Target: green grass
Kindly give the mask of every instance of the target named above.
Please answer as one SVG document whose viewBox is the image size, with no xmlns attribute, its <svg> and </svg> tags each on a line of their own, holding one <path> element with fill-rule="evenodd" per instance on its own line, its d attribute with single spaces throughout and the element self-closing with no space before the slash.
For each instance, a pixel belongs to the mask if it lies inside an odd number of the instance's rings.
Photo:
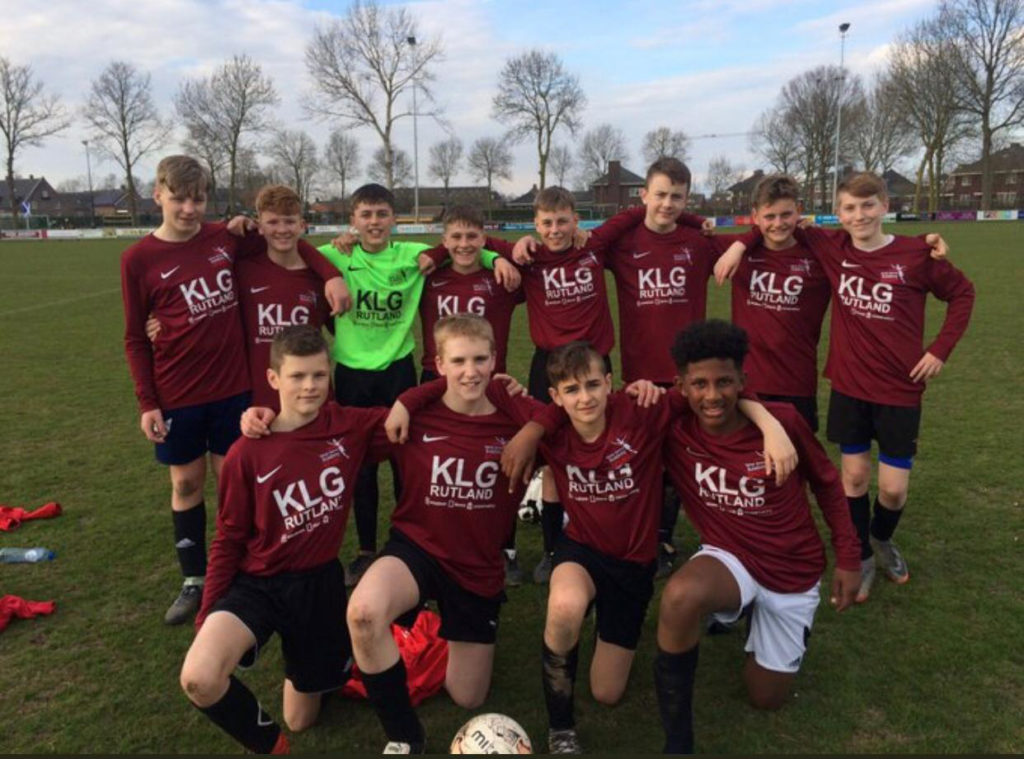
<svg viewBox="0 0 1024 759">
<path fill-rule="evenodd" d="M 65 516 L 0 535 L 0 546 L 45 545 L 58 551 L 58 560 L 42 565 L 0 565 L 0 592 L 59 604 L 54 616 L 14 623 L 0 635 L 0 752 L 236 752 L 238 747 L 188 705 L 177 684 L 178 669 L 192 636 L 191 628 L 165 628 L 160 620 L 180 581 L 170 540 L 167 475 L 142 437 L 123 351 L 118 265 L 121 242 L 89 241 L 0 243 L 0 421 L 1 503 L 28 506 L 59 499 Z M 911 567 L 912 582 L 900 588 L 881 582 L 869 603 L 841 616 L 822 606 L 792 702 L 777 713 L 761 713 L 747 707 L 740 677 L 742 640 L 736 635 L 704 640 L 698 674 L 696 712 L 699 750 L 716 753 L 991 753 L 1024 751 L 1024 610 L 1021 603 L 1022 475 L 1020 297 L 1023 287 L 1019 223 L 933 225 L 951 242 L 954 260 L 974 281 L 979 295 L 970 330 L 926 395 L 920 449 L 900 538 Z M 539 677 L 539 642 L 543 621 L 544 589 L 531 586 L 512 590 L 503 613 L 489 710 L 506 712 L 522 722 L 539 747 L 545 742 L 545 717 Z M 588 629 L 577 698 L 577 717 L 585 747 L 620 754 L 658 751 L 661 737 L 650 672 L 657 602 L 654 598 L 626 699 L 616 708 L 597 706 L 587 691 Z M 317 727 L 293 739 L 295 751 L 378 752 L 384 738 L 366 703 L 331 700 Z M 441 752 L 467 715 L 441 694 L 420 708 L 432 749 Z M 274 715 L 280 715 L 281 660 L 274 645 L 245 679 Z M 523 379 L 532 349 L 522 308 L 518 311 L 510 347 L 510 369 Z M 539 555 L 539 528 L 520 526 L 523 567 L 530 568 Z M 727 316 L 727 296 L 713 287 L 710 315 Z M 928 313 L 930 334 L 939 328 L 943 310 L 933 302 Z M 682 525 L 678 533 L 686 552 L 694 547 L 693 532 Z M 353 556 L 352 528 L 342 556 Z M 900 225 L 899 232 L 916 234 L 924 227 Z"/>
</svg>

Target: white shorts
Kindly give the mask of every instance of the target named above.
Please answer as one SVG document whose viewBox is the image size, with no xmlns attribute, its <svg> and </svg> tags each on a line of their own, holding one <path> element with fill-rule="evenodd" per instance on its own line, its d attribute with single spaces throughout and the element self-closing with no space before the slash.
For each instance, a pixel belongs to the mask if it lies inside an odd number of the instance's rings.
<svg viewBox="0 0 1024 759">
<path fill-rule="evenodd" d="M 741 598 L 740 607 L 733 612 L 720 612 L 712 615 L 714 619 L 724 624 L 735 622 L 747 606 L 752 604 L 749 634 L 745 646 L 747 653 L 753 653 L 758 664 L 768 670 L 794 674 L 800 668 L 820 597 L 819 591 L 820 581 L 807 591 L 794 593 L 780 593 L 765 588 L 754 579 L 736 556 L 725 550 L 705 544 L 694 556 L 709 556 L 721 562 L 730 572 L 739 586 Z"/>
</svg>

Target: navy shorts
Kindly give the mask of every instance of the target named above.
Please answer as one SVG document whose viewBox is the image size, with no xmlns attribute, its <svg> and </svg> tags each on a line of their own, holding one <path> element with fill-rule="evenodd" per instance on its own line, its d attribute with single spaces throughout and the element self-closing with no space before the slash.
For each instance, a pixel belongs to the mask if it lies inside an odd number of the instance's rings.
<svg viewBox="0 0 1024 759">
<path fill-rule="evenodd" d="M 276 631 L 280 636 L 286 676 L 300 693 L 319 693 L 339 688 L 348 680 L 352 662 L 352 649 L 346 621 L 347 599 L 343 571 L 339 562 L 334 560 L 313 569 L 264 577 L 240 573 L 234 579 L 226 595 L 215 603 L 211 612 L 229 612 L 238 618 L 254 635 L 256 643 L 239 664 L 242 668 L 254 665 L 259 652 Z"/>
<path fill-rule="evenodd" d="M 832 389 L 828 413 L 827 434 L 829 440 L 845 448 L 858 447 L 865 451 L 870 450 L 871 439 L 877 439 L 881 456 L 890 459 L 908 461 L 915 456 L 921 416 L 921 406 L 905 407 L 874 403 L 851 397 Z"/>
<path fill-rule="evenodd" d="M 169 431 L 165 441 L 155 445 L 156 460 L 167 465 L 184 465 L 196 460 L 208 452 L 224 456 L 240 434 L 240 418 L 251 402 L 251 393 L 247 391 L 227 398 L 203 404 L 163 410 L 162 415 Z"/>
<path fill-rule="evenodd" d="M 392 529 L 389 538 L 379 555 L 396 557 L 406 565 L 416 582 L 420 593 L 420 604 L 430 600 L 436 600 L 441 618 L 439 636 L 450 641 L 495 644 L 500 608 L 506 597 L 504 591 L 493 597 L 484 597 L 464 589 L 444 570 L 432 556 L 398 530 Z M 407 614 L 414 619 L 420 608 L 419 604 L 415 609 L 395 621 L 408 627 Z"/>
<path fill-rule="evenodd" d="M 794 407 L 797 411 L 807 422 L 813 432 L 817 432 L 819 428 L 817 396 L 802 396 L 780 395 L 761 393 L 757 393 L 759 400 L 788 403 Z"/>
<path fill-rule="evenodd" d="M 553 567 L 566 562 L 573 562 L 583 567 L 590 576 L 595 586 L 596 594 L 594 601 L 598 634 L 601 640 L 631 650 L 636 649 L 654 588 L 653 581 L 657 562 L 645 564 L 613 558 L 579 542 L 574 541 L 563 534 L 555 548 L 553 558 Z"/>
</svg>

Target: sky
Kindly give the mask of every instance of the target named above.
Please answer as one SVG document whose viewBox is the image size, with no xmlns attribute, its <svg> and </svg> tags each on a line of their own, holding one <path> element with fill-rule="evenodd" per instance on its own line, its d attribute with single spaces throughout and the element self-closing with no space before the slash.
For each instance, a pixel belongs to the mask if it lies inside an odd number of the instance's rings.
<svg viewBox="0 0 1024 759">
<path fill-rule="evenodd" d="M 749 173 L 762 164 L 750 150 L 747 133 L 759 115 L 773 105 L 785 81 L 812 67 L 841 62 L 840 22 L 851 23 L 845 42 L 844 65 L 867 81 L 884 66 L 887 48 L 901 31 L 934 12 L 937 0 L 685 0 L 669 3 L 593 0 L 560 0 L 556 3 L 509 0 L 420 0 L 402 3 L 383 1 L 382 5 L 406 7 L 417 19 L 420 40 L 440 36 L 446 55 L 434 68 L 436 100 L 452 130 L 468 148 L 477 137 L 502 135 L 504 128 L 490 115 L 499 73 L 506 60 L 534 48 L 558 54 L 569 71 L 577 75 L 587 98 L 583 130 L 606 122 L 624 131 L 628 148 L 627 169 L 643 174 L 642 143 L 644 133 L 663 124 L 691 136 L 688 160 L 699 191 L 710 159 L 721 154 Z M 165 116 L 172 116 L 174 95 L 185 78 L 206 76 L 233 54 L 249 54 L 273 80 L 282 100 L 274 115 L 283 127 L 306 130 L 322 148 L 331 130 L 341 125 L 304 112 L 301 103 L 312 87 L 304 65 L 304 49 L 315 27 L 343 18 L 351 3 L 344 0 L 121 0 L 49 0 L 43 4 L 23 3 L 0 24 L 0 53 L 16 64 L 29 66 L 48 92 L 59 96 L 74 117 L 72 126 L 40 147 L 23 149 L 16 157 L 16 174 L 44 176 L 55 186 L 66 179 L 86 176 L 84 140 L 91 136 L 78 112 L 93 81 L 112 60 L 124 60 L 151 74 L 155 101 Z M 495 188 L 510 195 L 526 192 L 537 180 L 537 150 L 526 142 L 516 145 L 513 179 Z M 427 175 L 428 147 L 449 136 L 442 125 L 423 115 L 418 120 L 420 186 L 438 185 Z M 396 124 L 394 144 L 413 155 L 413 119 Z M 364 127 L 350 132 L 361 144 L 364 161 L 380 145 L 376 135 Z M 91 151 L 93 180 L 119 171 L 117 165 Z M 135 175 L 151 180 L 159 154 L 142 160 Z M 580 137 L 563 132 L 554 139 L 575 149 Z M 179 128 L 164 153 L 176 152 L 183 133 Z M 452 184 L 476 184 L 464 169 Z"/>
</svg>

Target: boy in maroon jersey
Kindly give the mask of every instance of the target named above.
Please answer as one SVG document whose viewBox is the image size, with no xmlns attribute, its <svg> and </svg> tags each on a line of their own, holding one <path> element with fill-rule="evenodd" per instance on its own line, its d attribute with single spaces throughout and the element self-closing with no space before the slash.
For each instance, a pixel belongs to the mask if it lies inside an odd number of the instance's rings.
<svg viewBox="0 0 1024 759">
<path fill-rule="evenodd" d="M 840 445 L 844 488 L 861 543 L 862 579 L 858 602 L 867 600 L 878 565 L 892 582 L 902 584 L 910 580 L 906 562 L 891 539 L 906 503 L 921 414 L 921 400 L 927 382 L 938 374 L 969 323 L 975 295 L 972 283 L 947 261 L 933 259 L 929 246 L 918 238 L 887 235 L 881 226 L 889 205 L 884 181 L 872 173 L 847 176 L 838 186 L 837 211 L 843 230 L 828 230 L 814 227 L 794 232 L 816 255 L 832 286 L 833 312 L 829 353 L 824 373 L 832 382 L 827 429 L 828 439 Z M 945 320 L 935 340 L 923 351 L 925 303 L 929 292 L 948 304 Z M 879 444 L 878 491 L 872 518 L 868 490 L 872 474 L 871 439 Z M 738 256 L 723 256 L 719 264 L 723 276 L 734 270 Z M 741 256 L 745 244 L 757 239 L 756 233 L 735 246 Z"/>
<path fill-rule="evenodd" d="M 253 753 L 287 753 L 288 743 L 279 726 L 265 713 L 253 694 L 232 673 L 241 662 L 251 663 L 275 631 L 280 635 L 285 663 L 283 706 L 285 723 L 295 732 L 309 727 L 319 714 L 322 693 L 341 687 L 347 679 L 351 662 L 351 646 L 345 621 L 346 595 L 343 572 L 338 557 L 351 504 L 351 487 L 370 439 L 387 414 L 385 409 L 343 408 L 327 402 L 330 384 L 329 348 L 317 327 L 301 326 L 284 328 L 273 340 L 266 380 L 278 392 L 280 412 L 270 425 L 274 435 L 258 439 L 243 438 L 233 445 L 224 462 L 220 479 L 217 535 L 212 545 L 202 607 L 196 619 L 197 633 L 185 659 L 179 680 L 190 701 L 214 722 Z"/>
<path fill-rule="evenodd" d="M 693 412 L 672 424 L 665 450 L 666 465 L 701 540 L 701 548 L 666 584 L 660 603 L 654 676 L 661 718 L 666 734 L 665 753 L 693 753 L 692 699 L 702 617 L 709 615 L 728 624 L 748 612 L 750 624 L 744 678 L 752 705 L 771 710 L 783 705 L 801 664 L 819 598 L 819 581 L 825 567 L 825 553 L 805 492 L 809 484 L 830 528 L 836 562 L 830 600 L 839 612 L 852 605 L 859 583 L 859 551 L 837 472 L 803 418 L 788 404 L 767 404 L 796 446 L 800 458 L 796 474 L 780 485 L 766 477 L 761 453 L 765 439 L 736 409 L 744 378 L 742 367 L 748 344 L 742 328 L 715 320 L 692 325 L 680 334 L 671 352 L 679 368 L 678 386 Z"/>
<path fill-rule="evenodd" d="M 554 404 L 510 442 L 503 457 L 513 478 L 519 473 L 513 459 L 530 459 L 543 429 L 550 431 L 540 446 L 569 521 L 555 549 L 543 639 L 543 684 L 549 719 L 549 749 L 551 753 L 581 753 L 573 712 L 573 705 L 580 632 L 590 604 L 596 607 L 597 639 L 590 670 L 590 687 L 596 700 L 609 705 L 617 703 L 624 693 L 653 586 L 657 546 L 657 522 L 661 509 L 662 445 L 672 419 L 688 407 L 676 392 L 666 401 L 644 409 L 627 396 L 632 392 L 664 392 L 645 380 L 638 380 L 625 392 L 611 392 L 611 375 L 606 372 L 601 355 L 585 342 L 575 342 L 551 352 L 547 366 Z M 792 449 L 780 425 L 757 403 L 745 399 L 746 410 L 767 431 L 765 450 L 782 458 Z M 567 416 L 572 425 L 561 426 Z"/>
<path fill-rule="evenodd" d="M 469 709 L 479 707 L 489 690 L 500 607 L 504 599 L 504 566 L 500 550 L 510 532 L 523 487 L 518 482 L 511 484 L 500 474 L 499 461 L 504 444 L 519 429 L 519 423 L 493 406 L 484 393 L 495 364 L 493 329 L 479 316 L 460 314 L 441 318 L 435 327 L 438 372 L 448 383 L 439 401 L 435 382 L 403 393 L 401 400 L 414 413 L 405 444 L 390 448 L 404 486 L 393 514 L 390 539 L 354 589 L 348 608 L 348 620 L 354 654 L 365 684 L 368 698 L 376 710 L 389 741 L 384 753 L 423 753 L 425 734 L 408 697 L 405 669 L 390 631 L 390 623 L 429 599 L 437 600 L 442 619 L 440 634 L 450 642 L 446 687 L 454 702 Z"/>
<path fill-rule="evenodd" d="M 206 566 L 204 485 L 209 451 L 211 468 L 218 472 L 225 453 L 238 434 L 237 416 L 248 405 L 249 381 L 233 266 L 236 258 L 249 253 L 245 242 L 228 233 L 223 224 L 203 224 L 208 178 L 200 164 L 189 156 L 169 156 L 159 163 L 153 198 L 164 214 L 160 228 L 128 248 L 122 255 L 121 269 L 125 319 L 125 348 L 141 413 L 140 426 L 145 437 L 155 444 L 157 460 L 170 467 L 175 543 L 185 584 L 164 617 L 166 624 L 183 624 L 198 608 Z M 343 285 L 335 270 L 308 246 L 300 253 L 325 282 L 330 295 Z M 146 320 L 151 314 L 161 323 L 160 335 L 151 343 L 146 334 Z"/>
</svg>

